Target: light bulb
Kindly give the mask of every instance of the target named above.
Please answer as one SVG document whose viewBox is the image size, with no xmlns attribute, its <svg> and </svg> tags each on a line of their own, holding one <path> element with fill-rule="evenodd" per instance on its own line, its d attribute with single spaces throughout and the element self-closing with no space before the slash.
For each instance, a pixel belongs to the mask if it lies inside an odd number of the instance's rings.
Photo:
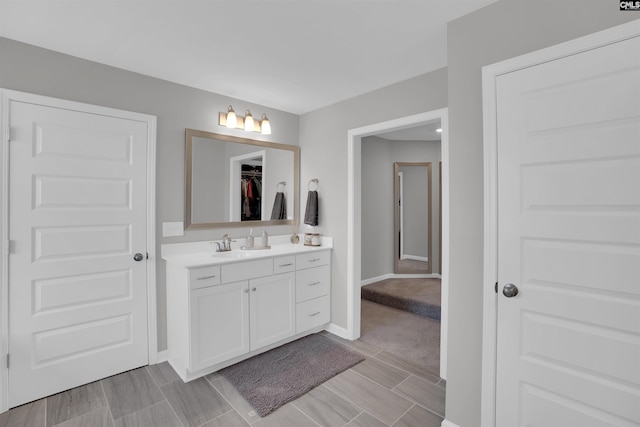
<svg viewBox="0 0 640 427">
<path fill-rule="evenodd" d="M 237 124 L 237 118 L 236 114 L 231 105 L 228 108 L 226 126 L 228 128 L 236 128 Z"/>
<path fill-rule="evenodd" d="M 244 130 L 247 131 L 254 131 L 254 121 L 252 116 L 249 110 L 246 110 L 246 114 L 244 120 Z"/>
<path fill-rule="evenodd" d="M 266 114 L 263 113 L 261 123 L 261 134 L 263 134 L 267 135 L 271 134 L 271 128 L 270 123 L 266 115 Z"/>
</svg>

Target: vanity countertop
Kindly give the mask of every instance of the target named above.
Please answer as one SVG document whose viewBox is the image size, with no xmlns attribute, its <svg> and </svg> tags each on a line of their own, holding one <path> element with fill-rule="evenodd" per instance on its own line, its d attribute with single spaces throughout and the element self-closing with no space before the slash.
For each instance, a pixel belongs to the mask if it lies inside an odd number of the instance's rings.
<svg viewBox="0 0 640 427">
<path fill-rule="evenodd" d="M 167 262 L 185 268 L 193 268 L 237 262 L 241 262 L 256 259 L 321 251 L 333 248 L 333 239 L 328 237 L 321 237 L 321 246 L 307 246 L 302 243 L 304 236 L 300 236 L 300 243 L 296 244 L 290 243 L 290 236 L 270 236 L 270 249 L 257 249 L 245 250 L 241 249 L 242 244 L 234 241 L 231 246 L 233 250 L 226 252 L 216 252 L 215 241 L 194 242 L 188 243 L 166 244 L 161 246 L 161 256 Z"/>
</svg>

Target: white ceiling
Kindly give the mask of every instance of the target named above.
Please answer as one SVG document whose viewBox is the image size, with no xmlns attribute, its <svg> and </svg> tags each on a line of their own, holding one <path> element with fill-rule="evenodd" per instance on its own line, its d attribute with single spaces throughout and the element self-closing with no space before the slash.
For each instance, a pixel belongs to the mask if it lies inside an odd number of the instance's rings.
<svg viewBox="0 0 640 427">
<path fill-rule="evenodd" d="M 497 0 L 75 0 L 0 0 L 0 36 L 166 80 L 294 113 L 301 114 L 446 66 L 446 23 Z"/>
</svg>

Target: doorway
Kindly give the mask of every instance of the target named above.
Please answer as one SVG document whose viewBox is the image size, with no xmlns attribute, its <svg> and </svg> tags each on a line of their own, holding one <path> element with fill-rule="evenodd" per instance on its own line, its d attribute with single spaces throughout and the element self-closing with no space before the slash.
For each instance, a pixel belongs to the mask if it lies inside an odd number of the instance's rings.
<svg viewBox="0 0 640 427">
<path fill-rule="evenodd" d="M 362 144 L 365 137 L 414 127 L 436 120 L 440 121 L 442 131 L 441 138 L 441 155 L 443 167 L 442 176 L 442 252 L 441 268 L 442 284 L 440 339 L 441 344 L 440 359 L 440 376 L 446 379 L 447 311 L 448 289 L 448 146 L 447 128 L 448 124 L 448 109 L 441 109 L 350 130 L 348 134 L 348 263 L 348 305 L 347 336 L 350 340 L 360 338 L 361 326 L 361 306 L 360 297 L 362 281 L 362 263 L 363 229 L 360 221 L 363 209 L 361 192 L 362 186 Z M 393 261 L 389 256 L 389 262 Z"/>
</svg>

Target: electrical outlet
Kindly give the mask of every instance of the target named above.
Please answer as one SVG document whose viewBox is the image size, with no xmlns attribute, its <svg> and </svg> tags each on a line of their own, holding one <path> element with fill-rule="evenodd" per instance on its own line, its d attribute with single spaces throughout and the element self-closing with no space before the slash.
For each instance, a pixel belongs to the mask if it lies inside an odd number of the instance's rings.
<svg viewBox="0 0 640 427">
<path fill-rule="evenodd" d="M 180 236 L 184 236 L 184 229 L 183 222 L 163 222 L 163 237 Z"/>
</svg>

